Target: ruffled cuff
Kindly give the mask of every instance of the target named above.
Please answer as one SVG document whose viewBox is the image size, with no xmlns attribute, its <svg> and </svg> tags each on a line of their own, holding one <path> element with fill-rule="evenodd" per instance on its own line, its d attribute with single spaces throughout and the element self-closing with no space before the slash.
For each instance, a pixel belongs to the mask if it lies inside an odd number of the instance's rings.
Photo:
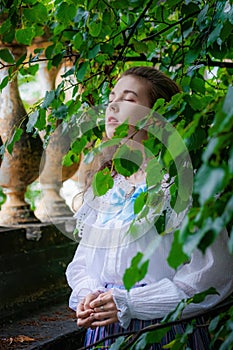
<svg viewBox="0 0 233 350">
<path fill-rule="evenodd" d="M 120 326 L 124 328 L 125 329 L 127 329 L 130 323 L 132 316 L 131 318 L 131 314 L 128 302 L 128 297 L 129 295 L 127 291 L 122 289 L 117 288 L 113 288 L 112 291 L 112 295 L 117 308 L 119 310 L 118 313 L 118 318 Z"/>
</svg>

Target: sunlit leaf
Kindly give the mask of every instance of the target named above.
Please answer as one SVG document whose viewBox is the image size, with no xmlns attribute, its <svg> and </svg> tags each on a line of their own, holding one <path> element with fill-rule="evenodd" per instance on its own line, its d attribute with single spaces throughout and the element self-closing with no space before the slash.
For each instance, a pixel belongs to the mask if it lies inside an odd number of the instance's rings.
<svg viewBox="0 0 233 350">
<path fill-rule="evenodd" d="M 73 4 L 69 4 L 66 2 L 61 2 L 57 8 L 57 18 L 59 21 L 60 22 L 68 23 L 74 19 L 76 13 L 76 9 L 74 5 Z"/>
<path fill-rule="evenodd" d="M 95 196 L 100 196 L 104 195 L 107 191 L 113 187 L 113 178 L 112 178 L 110 170 L 108 168 L 104 168 L 103 170 L 96 173 L 93 178 L 92 183 L 93 192 Z"/>
<path fill-rule="evenodd" d="M 32 23 L 34 22 L 38 23 L 42 23 L 46 21 L 47 19 L 48 14 L 46 6 L 41 3 L 37 3 L 36 5 L 30 8 L 24 8 L 23 10 L 23 14 L 27 19 L 29 21 Z"/>
<path fill-rule="evenodd" d="M 20 29 L 16 30 L 16 32 L 15 36 L 18 43 L 26 45 L 31 45 L 33 37 L 34 37 L 35 33 L 34 27 L 32 25 L 31 27 L 27 27 L 23 29 Z"/>
</svg>

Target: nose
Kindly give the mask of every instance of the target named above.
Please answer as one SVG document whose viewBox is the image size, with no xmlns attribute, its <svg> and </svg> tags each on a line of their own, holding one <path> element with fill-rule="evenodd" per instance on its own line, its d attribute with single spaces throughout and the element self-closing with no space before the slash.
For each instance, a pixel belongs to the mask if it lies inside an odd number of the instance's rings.
<svg viewBox="0 0 233 350">
<path fill-rule="evenodd" d="M 108 106 L 109 110 L 115 112 L 117 112 L 119 108 L 119 107 L 117 103 L 118 102 L 112 101 L 114 102 L 110 102 Z"/>
</svg>

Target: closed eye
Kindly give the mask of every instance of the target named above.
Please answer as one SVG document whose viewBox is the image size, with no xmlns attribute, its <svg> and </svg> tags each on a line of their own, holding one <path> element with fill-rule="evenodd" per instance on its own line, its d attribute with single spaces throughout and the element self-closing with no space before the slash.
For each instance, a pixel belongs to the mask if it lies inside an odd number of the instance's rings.
<svg viewBox="0 0 233 350">
<path fill-rule="evenodd" d="M 137 102 L 133 99 L 124 99 L 124 101 L 131 102 Z"/>
</svg>

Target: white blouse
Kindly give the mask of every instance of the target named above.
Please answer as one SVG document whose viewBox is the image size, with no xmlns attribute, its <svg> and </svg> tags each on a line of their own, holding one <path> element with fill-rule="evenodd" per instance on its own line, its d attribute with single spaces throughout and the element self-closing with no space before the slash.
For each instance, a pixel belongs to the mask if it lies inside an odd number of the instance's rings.
<svg viewBox="0 0 233 350">
<path fill-rule="evenodd" d="M 198 250 L 194 251 L 189 261 L 175 270 L 168 265 L 167 259 L 173 239 L 172 233 L 184 218 L 185 212 L 178 215 L 169 207 L 166 195 L 154 212 L 149 211 L 148 218 L 136 220 L 134 213 L 134 203 L 139 194 L 147 189 L 144 184 L 135 186 L 127 181 L 123 176 L 117 175 L 114 180 L 114 187 L 103 196 L 94 198 L 91 189 L 86 193 L 83 204 L 76 214 L 78 235 L 81 239 L 72 262 L 68 265 L 66 273 L 68 283 L 72 289 L 69 304 L 72 309 L 76 310 L 77 304 L 89 293 L 98 290 L 106 291 L 106 284 L 112 284 L 112 291 L 114 300 L 119 311 L 118 318 L 122 327 L 127 328 L 131 319 L 135 318 L 145 320 L 161 318 L 174 309 L 181 300 L 213 287 L 218 291 L 219 295 L 210 295 L 201 303 L 188 305 L 183 312 L 184 316 L 193 316 L 198 314 L 202 311 L 213 307 L 233 292 L 233 257 L 229 254 L 227 246 L 228 232 L 224 231 L 206 251 L 204 255 Z M 126 269 L 131 265 L 131 260 L 138 252 L 142 252 L 145 258 L 150 260 L 147 274 L 139 283 L 145 286 L 136 286 L 128 292 L 119 286 L 123 286 L 123 276 Z M 154 219 L 165 209 L 167 209 L 166 234 L 162 236 L 157 233 L 154 224 Z M 134 221 L 133 229 L 129 232 L 130 224 Z"/>
</svg>

